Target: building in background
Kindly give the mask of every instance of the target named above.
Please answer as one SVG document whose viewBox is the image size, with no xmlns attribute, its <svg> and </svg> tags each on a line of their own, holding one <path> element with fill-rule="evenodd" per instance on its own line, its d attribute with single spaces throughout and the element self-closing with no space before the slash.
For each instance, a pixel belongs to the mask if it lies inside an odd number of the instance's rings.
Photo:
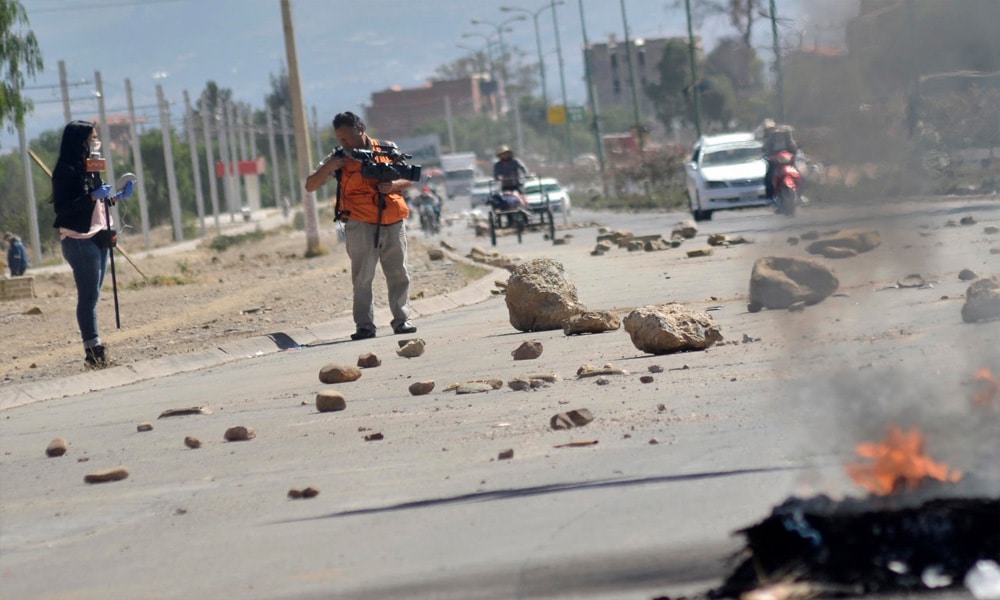
<svg viewBox="0 0 1000 600">
<path fill-rule="evenodd" d="M 475 75 L 467 78 L 429 82 L 422 87 L 410 88 L 392 87 L 388 89 L 372 93 L 370 105 L 365 108 L 365 120 L 373 135 L 390 139 L 406 138 L 412 135 L 416 126 L 429 119 L 444 119 L 449 109 L 452 117 L 470 116 L 489 113 L 496 108 L 496 86 L 487 75 Z"/>
</svg>

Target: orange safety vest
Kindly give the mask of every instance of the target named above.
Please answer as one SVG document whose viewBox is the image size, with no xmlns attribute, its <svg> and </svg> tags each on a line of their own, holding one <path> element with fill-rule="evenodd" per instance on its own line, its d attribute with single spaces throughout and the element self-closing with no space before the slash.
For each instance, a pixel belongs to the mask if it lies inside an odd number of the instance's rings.
<svg viewBox="0 0 1000 600">
<path fill-rule="evenodd" d="M 363 177 L 361 173 L 362 162 L 347 159 L 343 168 L 340 183 L 340 209 L 345 218 L 375 224 L 378 220 L 378 207 L 379 197 L 377 180 Z M 409 210 L 402 194 L 394 192 L 385 195 L 386 205 L 382 212 L 381 224 L 386 226 L 408 218 Z M 369 137 L 373 149 L 378 150 L 389 145 L 380 145 L 379 141 Z M 390 158 L 378 156 L 374 158 L 380 162 L 391 162 Z"/>
</svg>

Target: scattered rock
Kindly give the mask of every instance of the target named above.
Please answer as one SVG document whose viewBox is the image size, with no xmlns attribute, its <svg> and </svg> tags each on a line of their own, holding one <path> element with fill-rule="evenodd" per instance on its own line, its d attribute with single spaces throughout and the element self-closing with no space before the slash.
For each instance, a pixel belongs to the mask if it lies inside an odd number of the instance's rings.
<svg viewBox="0 0 1000 600">
<path fill-rule="evenodd" d="M 290 489 L 287 495 L 289 499 L 308 499 L 313 498 L 319 495 L 319 491 L 312 487 L 307 487 L 301 490 L 295 489 Z"/>
<path fill-rule="evenodd" d="M 742 343 L 745 344 L 757 342 L 761 341 L 761 338 L 755 338 L 745 333 L 744 332 L 742 339 Z"/>
<path fill-rule="evenodd" d="M 664 371 L 663 367 L 659 365 L 650 365 L 647 370 L 651 373 L 660 373 Z"/>
<path fill-rule="evenodd" d="M 673 304 L 647 306 L 632 311 L 624 318 L 624 327 L 637 349 L 654 354 L 662 354 L 690 350 L 704 350 L 723 338 L 718 326 L 708 313 L 689 310 L 679 304 Z"/>
<path fill-rule="evenodd" d="M 253 440 L 256 436 L 254 431 L 251 427 L 241 426 L 234 426 L 227 429 L 224 435 L 224 439 L 229 442 L 246 441 Z"/>
<path fill-rule="evenodd" d="M 626 375 L 629 373 L 622 369 L 614 368 L 610 363 L 603 366 L 604 367 L 597 368 L 589 364 L 585 364 L 578 368 L 577 373 L 577 378 L 583 378 L 608 375 Z"/>
<path fill-rule="evenodd" d="M 554 246 L 555 245 L 564 245 L 568 244 L 570 238 L 566 237 L 557 237 L 552 240 Z"/>
<path fill-rule="evenodd" d="M 66 440 L 62 438 L 55 438 L 48 445 L 45 452 L 48 457 L 59 457 L 64 455 L 67 451 L 68 444 Z"/>
<path fill-rule="evenodd" d="M 380 432 L 369 434 L 364 436 L 364 441 L 379 441 L 384 439 L 384 435 Z"/>
<path fill-rule="evenodd" d="M 802 240 L 810 241 L 817 240 L 820 236 L 819 232 L 815 230 L 811 230 L 804 233 L 800 236 Z"/>
<path fill-rule="evenodd" d="M 1000 255 L 1000 247 L 994 247 L 990 249 L 990 254 L 993 255 Z"/>
<path fill-rule="evenodd" d="M 129 475 L 129 471 L 125 466 L 120 466 L 115 468 L 103 471 L 87 474 L 84 478 L 85 483 L 93 484 L 118 481 L 126 479 Z"/>
<path fill-rule="evenodd" d="M 958 275 L 958 279 L 961 281 L 970 281 L 980 278 L 975 272 L 971 270 L 966 268 L 961 270 Z"/>
<path fill-rule="evenodd" d="M 511 460 L 514 456 L 514 449 L 507 449 L 499 452 L 497 459 L 500 460 Z"/>
<path fill-rule="evenodd" d="M 406 343 L 397 349 L 396 353 L 401 357 L 408 358 L 413 358 L 421 356 L 424 352 L 425 348 L 425 344 L 424 340 L 418 338 L 406 340 Z"/>
<path fill-rule="evenodd" d="M 511 353 L 514 360 L 531 360 L 539 358 L 542 355 L 543 349 L 542 343 L 536 340 L 533 340 L 524 342 L 514 350 Z"/>
<path fill-rule="evenodd" d="M 316 395 L 315 402 L 317 410 L 322 413 L 329 412 L 341 411 L 346 409 L 346 400 L 343 394 L 333 390 L 325 390 L 320 392 Z"/>
<path fill-rule="evenodd" d="M 487 383 L 468 382 L 466 383 L 460 384 L 455 388 L 456 394 L 470 394 L 488 392 L 496 389 L 491 384 Z"/>
<path fill-rule="evenodd" d="M 653 437 L 655 438 L 651 438 L 648 443 L 650 445 L 657 445 L 660 443 L 657 438 Z"/>
<path fill-rule="evenodd" d="M 508 386 L 511 390 L 518 391 L 527 391 L 532 389 L 531 382 L 530 380 L 522 378 L 514 378 L 508 382 Z"/>
<path fill-rule="evenodd" d="M 707 243 L 711 246 L 726 246 L 730 244 L 730 240 L 728 235 L 724 234 L 712 234 L 708 236 Z"/>
<path fill-rule="evenodd" d="M 603 240 L 597 243 L 594 250 L 602 253 L 611 251 L 613 248 L 613 244 L 607 240 Z"/>
<path fill-rule="evenodd" d="M 799 244 L 799 238 L 794 236 L 791 236 L 787 238 L 786 242 L 790 245 L 795 246 Z"/>
<path fill-rule="evenodd" d="M 790 312 L 803 312 L 807 306 L 804 301 L 798 301 L 788 306 L 787 310 Z"/>
<path fill-rule="evenodd" d="M 357 365 L 360 368 L 373 368 L 381 366 L 382 362 L 380 358 L 375 354 L 370 352 L 359 355 Z"/>
<path fill-rule="evenodd" d="M 610 384 L 610 380 L 605 377 L 599 377 L 595 380 L 595 384 L 601 386 L 605 386 L 609 384 Z"/>
<path fill-rule="evenodd" d="M 690 258 L 705 257 L 710 256 L 714 253 L 712 248 L 703 248 L 701 249 L 696 249 L 687 251 L 687 257 Z"/>
<path fill-rule="evenodd" d="M 653 240 L 648 240 L 643 243 L 642 249 L 647 252 L 661 251 L 670 249 L 674 246 L 670 243 L 660 238 Z"/>
<path fill-rule="evenodd" d="M 462 385 L 477 384 L 483 384 L 489 386 L 491 390 L 497 390 L 503 388 L 503 381 L 499 379 L 490 378 L 492 379 L 481 379 L 452 384 L 443 390 L 444 392 L 456 390 Z"/>
<path fill-rule="evenodd" d="M 158 418 L 160 419 L 178 416 L 193 415 L 208 415 L 212 414 L 212 411 L 206 407 L 202 406 L 197 406 L 195 407 L 176 409 L 169 409 L 161 413 Z"/>
<path fill-rule="evenodd" d="M 588 447 L 593 446 L 598 444 L 600 442 L 597 440 L 585 440 L 583 441 L 576 441 L 563 444 L 552 446 L 555 448 L 567 448 Z"/>
<path fill-rule="evenodd" d="M 555 260 L 543 258 L 530 261 L 515 268 L 509 280 L 505 298 L 511 325 L 516 329 L 527 332 L 560 329 L 565 319 L 587 310 L 578 300 L 576 287 L 566 279 L 564 266 Z"/>
<path fill-rule="evenodd" d="M 644 375 L 640 377 L 640 382 L 646 384 L 652 383 L 655 379 L 650 375 Z"/>
<path fill-rule="evenodd" d="M 425 380 L 412 383 L 408 388 L 411 395 L 416 396 L 425 395 L 431 392 L 435 386 L 435 382 L 432 380 Z"/>
<path fill-rule="evenodd" d="M 987 278 L 981 278 L 973 282 L 966 291 L 966 300 L 962 310 L 963 321 L 969 323 L 994 320 L 1000 318 L 1000 275 Z"/>
<path fill-rule="evenodd" d="M 678 235 L 686 239 L 692 239 L 697 235 L 698 229 L 694 221 L 690 220 L 685 220 L 675 224 L 670 235 Z"/>
<path fill-rule="evenodd" d="M 749 312 L 757 312 L 761 308 L 782 309 L 801 301 L 811 305 L 820 302 L 834 292 L 839 287 L 839 281 L 830 268 L 815 260 L 780 257 L 766 257 L 756 260 L 751 275 Z"/>
<path fill-rule="evenodd" d="M 562 322 L 562 328 L 565 336 L 585 334 L 594 334 L 617 330 L 620 328 L 620 318 L 612 312 L 608 311 L 585 311 L 579 314 L 569 317 Z"/>
<path fill-rule="evenodd" d="M 584 426 L 592 422 L 594 418 L 591 412 L 587 408 L 583 408 L 553 415 L 550 420 L 550 425 L 552 429 L 557 430 L 567 429 Z"/>
<path fill-rule="evenodd" d="M 43 314 L 41 307 L 35 306 L 22 313 L 26 315 L 38 316 Z"/>
<path fill-rule="evenodd" d="M 919 288 L 923 286 L 927 283 L 923 276 L 918 273 L 914 274 L 910 274 L 897 281 L 898 288 Z"/>
<path fill-rule="evenodd" d="M 432 248 L 428 248 L 428 256 L 429 260 L 434 261 L 440 261 L 444 259 L 445 255 L 441 248 L 430 247 Z"/>
<path fill-rule="evenodd" d="M 153 430 L 153 424 L 148 422 L 144 422 L 137 425 L 137 432 L 148 432 Z"/>
<path fill-rule="evenodd" d="M 202 444 L 200 440 L 192 436 L 186 436 L 184 439 L 184 445 L 191 449 L 196 449 L 200 448 Z"/>
<path fill-rule="evenodd" d="M 975 225 L 977 222 L 975 218 L 971 216 L 965 216 L 960 219 L 959 223 L 964 226 Z"/>
<path fill-rule="evenodd" d="M 999 233 L 1000 233 L 1000 227 L 992 226 L 988 226 L 984 228 L 983 232 L 988 235 L 993 235 Z"/>
<path fill-rule="evenodd" d="M 818 254 L 830 258 L 845 258 L 869 251 L 879 246 L 881 242 L 879 232 L 875 230 L 850 229 L 816 240 L 805 249 L 811 254 Z"/>
<path fill-rule="evenodd" d="M 456 251 L 457 249 L 446 241 L 441 239 L 440 243 L 441 247 L 447 250 L 452 251 Z"/>
<path fill-rule="evenodd" d="M 357 367 L 352 365 L 338 364 L 331 363 L 323 367 L 319 373 L 319 380 L 325 384 L 334 384 L 352 382 L 358 380 L 362 375 L 361 370 Z"/>
</svg>

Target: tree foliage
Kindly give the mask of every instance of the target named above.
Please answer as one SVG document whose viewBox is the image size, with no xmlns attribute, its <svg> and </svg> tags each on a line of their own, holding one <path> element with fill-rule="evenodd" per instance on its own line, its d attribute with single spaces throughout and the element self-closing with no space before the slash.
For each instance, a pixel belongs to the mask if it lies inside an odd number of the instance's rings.
<svg viewBox="0 0 1000 600">
<path fill-rule="evenodd" d="M 26 11 L 18 0 L 0 0 L 0 70 L 2 74 L 0 85 L 0 122 L 10 130 L 23 122 L 24 116 L 33 108 L 31 100 L 21 95 L 21 90 L 25 87 L 26 76 L 33 78 L 44 66 L 36 35 L 30 30 Z"/>
</svg>

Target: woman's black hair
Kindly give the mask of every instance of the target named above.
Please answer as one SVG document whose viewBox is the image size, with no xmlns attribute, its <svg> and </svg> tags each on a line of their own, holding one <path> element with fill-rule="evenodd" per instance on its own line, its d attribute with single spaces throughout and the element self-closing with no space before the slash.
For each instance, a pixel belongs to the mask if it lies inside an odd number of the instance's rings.
<svg viewBox="0 0 1000 600">
<path fill-rule="evenodd" d="M 89 152 L 89 137 L 97 125 L 93 122 L 78 120 L 73 120 L 65 128 L 62 136 L 59 155 L 53 172 L 65 169 L 77 170 L 81 172 L 85 172 L 85 162 Z"/>
</svg>

